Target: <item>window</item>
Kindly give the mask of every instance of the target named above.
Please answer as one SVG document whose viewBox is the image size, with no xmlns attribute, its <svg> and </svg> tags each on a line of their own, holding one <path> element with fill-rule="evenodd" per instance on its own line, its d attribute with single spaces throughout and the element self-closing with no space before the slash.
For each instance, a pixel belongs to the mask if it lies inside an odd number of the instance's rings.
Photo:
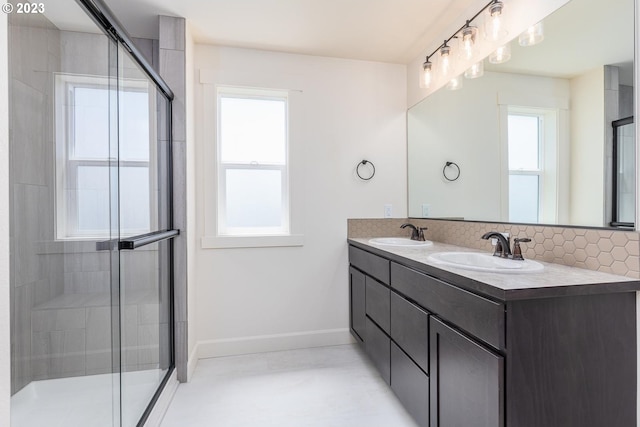
<svg viewBox="0 0 640 427">
<path fill-rule="evenodd" d="M 218 183 L 217 200 L 218 236 L 235 236 L 286 235 L 290 234 L 289 215 L 288 145 L 288 93 L 284 91 L 263 90 L 225 87 L 217 89 L 217 142 L 217 163 Z"/>
<path fill-rule="evenodd" d="M 97 238 L 109 237 L 111 228 L 110 207 L 111 166 L 119 160 L 119 181 L 127 184 L 119 186 L 120 203 L 128 207 L 120 211 L 120 228 L 122 234 L 131 235 L 145 233 L 151 230 L 150 169 L 151 145 L 150 124 L 150 105 L 151 101 L 146 82 L 122 82 L 118 92 L 109 88 L 109 82 L 105 78 L 59 74 L 56 78 L 56 169 L 57 180 L 56 197 L 57 222 L 56 233 L 58 239 Z M 117 95 L 118 99 L 119 119 L 115 128 L 111 110 Z M 118 144 L 109 139 L 115 129 L 118 129 Z"/>
<path fill-rule="evenodd" d="M 509 221 L 513 222 L 536 223 L 540 222 L 543 181 L 543 115 L 529 114 L 509 112 L 508 117 L 508 158 L 509 180 Z"/>
</svg>

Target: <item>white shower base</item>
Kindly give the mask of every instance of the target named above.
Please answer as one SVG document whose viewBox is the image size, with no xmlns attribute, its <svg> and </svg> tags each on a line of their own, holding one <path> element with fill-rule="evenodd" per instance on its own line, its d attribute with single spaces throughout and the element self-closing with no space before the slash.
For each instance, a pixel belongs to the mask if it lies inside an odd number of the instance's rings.
<svg viewBox="0 0 640 427">
<path fill-rule="evenodd" d="M 36 381 L 30 383 L 11 398 L 11 427 L 119 427 L 120 374 L 105 374 L 78 377 Z M 147 370 L 122 373 L 122 427 L 135 426 L 167 371 L 155 370 Z"/>
</svg>

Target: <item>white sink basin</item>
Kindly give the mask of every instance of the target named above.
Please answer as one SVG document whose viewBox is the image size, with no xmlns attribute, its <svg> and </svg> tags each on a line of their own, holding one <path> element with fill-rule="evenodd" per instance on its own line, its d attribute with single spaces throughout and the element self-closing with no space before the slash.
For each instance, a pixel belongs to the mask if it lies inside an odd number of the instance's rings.
<svg viewBox="0 0 640 427">
<path fill-rule="evenodd" d="M 369 240 L 369 243 L 374 244 L 385 246 L 406 247 L 425 247 L 434 244 L 430 241 L 419 241 L 413 240 L 406 238 L 374 238 Z"/>
<path fill-rule="evenodd" d="M 542 271 L 544 267 L 541 263 L 531 260 L 514 260 L 495 257 L 487 253 L 461 252 L 443 252 L 430 255 L 427 259 L 432 262 L 458 268 L 470 270 L 499 273 L 518 274 L 538 272 Z"/>
</svg>

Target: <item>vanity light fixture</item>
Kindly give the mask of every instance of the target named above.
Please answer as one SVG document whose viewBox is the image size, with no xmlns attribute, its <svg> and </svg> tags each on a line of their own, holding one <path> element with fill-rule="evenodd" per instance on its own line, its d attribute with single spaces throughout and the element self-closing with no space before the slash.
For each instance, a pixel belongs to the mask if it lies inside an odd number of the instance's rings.
<svg viewBox="0 0 640 427">
<path fill-rule="evenodd" d="M 489 57 L 489 62 L 492 64 L 501 64 L 506 62 L 510 60 L 511 56 L 511 51 L 509 43 L 504 45 L 497 48 L 497 50 L 492 53 Z"/>
<path fill-rule="evenodd" d="M 476 39 L 477 33 L 477 27 L 470 25 L 470 21 L 467 22 L 465 26 L 460 33 L 461 47 L 461 56 L 466 60 L 472 59 L 474 52 L 474 47 Z"/>
<path fill-rule="evenodd" d="M 428 88 L 436 81 L 448 81 L 447 88 L 454 90 L 462 88 L 462 76 L 469 78 L 476 78 L 482 76 L 484 72 L 484 66 L 483 61 L 476 62 L 462 75 L 452 78 L 450 76 L 454 70 L 454 61 L 456 56 L 468 63 L 474 59 L 476 46 L 479 32 L 478 27 L 472 23 L 486 12 L 488 16 L 484 25 L 486 38 L 499 40 L 508 33 L 503 26 L 504 12 L 504 4 L 502 0 L 491 0 L 471 18 L 465 21 L 465 24 L 427 56 L 419 73 L 420 88 Z M 510 46 L 506 45 L 499 48 L 490 58 L 490 63 L 499 63 L 506 62 L 510 57 Z M 450 44 L 456 38 L 456 43 Z M 436 62 L 438 67 L 433 67 Z"/>
<path fill-rule="evenodd" d="M 480 61 L 474 64 L 468 69 L 464 72 L 464 77 L 468 79 L 474 79 L 483 76 L 484 72 L 484 62 L 485 61 L 481 60 Z"/>
<path fill-rule="evenodd" d="M 544 37 L 544 25 L 542 21 L 530 27 L 524 32 L 520 34 L 519 39 L 519 45 L 524 47 L 528 46 L 532 46 L 537 44 L 543 41 Z"/>
<path fill-rule="evenodd" d="M 497 41 L 508 33 L 505 29 L 503 21 L 504 19 L 503 14 L 504 4 L 501 0 L 496 0 L 491 3 L 488 9 L 488 15 L 485 27 L 485 32 L 487 38 L 493 41 Z"/>
<path fill-rule="evenodd" d="M 433 80 L 433 76 L 432 71 L 433 64 L 430 60 L 430 56 L 427 56 L 422 68 L 422 72 L 420 74 L 420 88 L 429 88 Z"/>
<path fill-rule="evenodd" d="M 446 85 L 446 89 L 454 91 L 457 90 L 462 89 L 463 85 L 463 80 L 462 75 L 458 75 L 450 80 Z"/>
<path fill-rule="evenodd" d="M 445 40 L 440 50 L 440 68 L 443 76 L 446 76 L 451 72 L 453 59 L 451 55 L 451 47 L 447 44 L 448 40 Z"/>
</svg>

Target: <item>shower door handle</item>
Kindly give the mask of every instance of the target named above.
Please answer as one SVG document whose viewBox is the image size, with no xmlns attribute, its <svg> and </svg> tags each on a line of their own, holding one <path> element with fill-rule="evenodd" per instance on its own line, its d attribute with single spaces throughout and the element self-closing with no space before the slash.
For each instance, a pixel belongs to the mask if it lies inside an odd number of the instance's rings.
<svg viewBox="0 0 640 427">
<path fill-rule="evenodd" d="M 175 229 L 171 230 L 158 231 L 121 239 L 118 246 L 120 250 L 133 250 L 143 246 L 174 238 L 180 234 L 179 230 Z"/>
<path fill-rule="evenodd" d="M 123 250 L 132 250 L 151 244 L 176 237 L 180 234 L 180 230 L 163 230 L 139 235 L 122 239 L 111 239 L 109 240 L 96 242 L 96 251 L 111 251 L 116 249 Z"/>
</svg>

